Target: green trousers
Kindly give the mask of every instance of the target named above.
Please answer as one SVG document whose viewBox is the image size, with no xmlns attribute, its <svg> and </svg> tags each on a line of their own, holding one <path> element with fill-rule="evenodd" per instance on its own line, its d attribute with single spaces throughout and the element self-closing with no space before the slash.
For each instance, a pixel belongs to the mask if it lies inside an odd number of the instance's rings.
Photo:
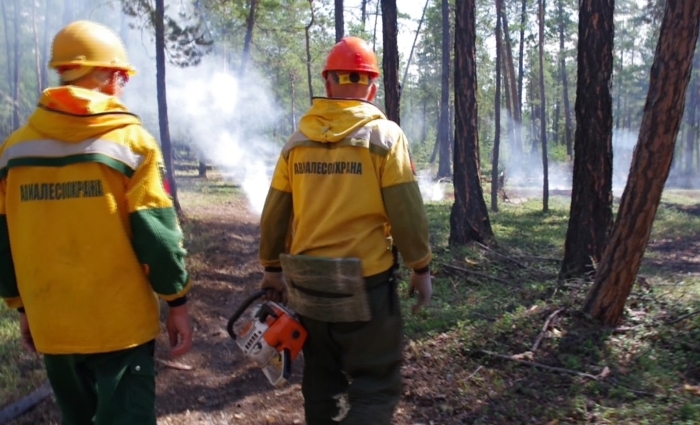
<svg viewBox="0 0 700 425">
<path fill-rule="evenodd" d="M 370 322 L 328 323 L 301 317 L 301 322 L 309 333 L 303 350 L 305 363 L 302 384 L 306 421 L 308 425 L 389 425 L 395 408 L 401 396 L 401 374 L 403 325 L 395 285 L 391 283 L 383 283 L 368 290 L 372 316 Z"/>
<path fill-rule="evenodd" d="M 155 366 L 154 355 L 155 341 L 137 347 L 113 352 L 95 354 L 55 355 L 44 355 L 44 361 L 48 377 L 62 414 L 62 425 L 155 425 Z"/>
</svg>

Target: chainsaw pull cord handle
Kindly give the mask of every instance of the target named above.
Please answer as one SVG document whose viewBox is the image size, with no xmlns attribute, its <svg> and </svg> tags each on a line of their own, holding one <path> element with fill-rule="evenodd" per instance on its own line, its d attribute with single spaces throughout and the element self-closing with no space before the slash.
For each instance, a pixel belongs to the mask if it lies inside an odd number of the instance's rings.
<svg viewBox="0 0 700 425">
<path fill-rule="evenodd" d="M 235 340 L 236 336 L 233 330 L 233 325 L 250 306 L 254 302 L 265 295 L 266 295 L 267 291 L 265 290 L 260 290 L 254 293 L 243 302 L 229 319 L 227 325 L 227 331 L 231 338 Z"/>
</svg>

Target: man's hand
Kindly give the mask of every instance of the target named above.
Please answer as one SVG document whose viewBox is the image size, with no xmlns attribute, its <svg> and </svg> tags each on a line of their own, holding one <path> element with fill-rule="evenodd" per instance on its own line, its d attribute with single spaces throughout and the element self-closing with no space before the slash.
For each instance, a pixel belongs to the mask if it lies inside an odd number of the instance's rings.
<svg viewBox="0 0 700 425">
<path fill-rule="evenodd" d="M 25 313 L 20 312 L 19 315 L 20 329 L 22 344 L 27 351 L 34 353 L 36 352 L 36 348 L 34 344 L 33 338 L 31 334 L 27 317 Z"/>
<path fill-rule="evenodd" d="M 409 296 L 413 297 L 417 291 L 418 295 L 418 298 L 416 303 L 412 306 L 412 311 L 415 315 L 421 308 L 429 303 L 432 293 L 431 275 L 429 271 L 422 274 L 417 274 L 414 270 L 410 278 L 409 291 Z"/>
<path fill-rule="evenodd" d="M 193 332 L 186 304 L 175 307 L 170 307 L 166 323 L 166 325 L 171 347 L 171 355 L 176 358 L 186 353 L 191 349 L 192 343 L 192 336 Z"/>
<path fill-rule="evenodd" d="M 286 304 L 287 302 L 287 287 L 282 272 L 271 272 L 265 271 L 263 273 L 263 277 L 260 288 L 267 291 L 266 299 L 275 302 Z"/>
</svg>

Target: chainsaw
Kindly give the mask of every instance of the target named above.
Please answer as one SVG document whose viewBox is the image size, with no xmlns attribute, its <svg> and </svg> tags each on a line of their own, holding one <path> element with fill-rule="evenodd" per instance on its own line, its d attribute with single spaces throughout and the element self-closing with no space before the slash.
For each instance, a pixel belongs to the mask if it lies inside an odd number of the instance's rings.
<svg viewBox="0 0 700 425">
<path fill-rule="evenodd" d="M 262 370 L 264 374 L 273 386 L 278 387 L 286 383 L 291 374 L 291 363 L 297 357 L 305 342 L 307 335 L 306 331 L 298 320 L 296 314 L 284 306 L 271 301 L 266 301 L 256 306 L 251 318 L 245 319 L 234 331 L 234 325 L 255 301 L 265 295 L 267 291 L 261 290 L 248 297 L 229 319 L 227 326 L 228 333 L 238 344 L 245 356 L 253 360 Z"/>
</svg>

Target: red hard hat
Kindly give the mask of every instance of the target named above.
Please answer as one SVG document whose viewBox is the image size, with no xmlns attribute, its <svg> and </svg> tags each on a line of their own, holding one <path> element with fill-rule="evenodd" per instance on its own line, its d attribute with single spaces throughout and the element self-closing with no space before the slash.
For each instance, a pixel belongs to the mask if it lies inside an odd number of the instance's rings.
<svg viewBox="0 0 700 425">
<path fill-rule="evenodd" d="M 379 70 L 376 56 L 368 44 L 363 39 L 356 37 L 345 37 L 335 44 L 329 53 L 323 70 L 322 75 L 325 79 L 329 71 L 343 71 L 363 73 L 369 74 L 371 79 L 379 76 Z"/>
</svg>

